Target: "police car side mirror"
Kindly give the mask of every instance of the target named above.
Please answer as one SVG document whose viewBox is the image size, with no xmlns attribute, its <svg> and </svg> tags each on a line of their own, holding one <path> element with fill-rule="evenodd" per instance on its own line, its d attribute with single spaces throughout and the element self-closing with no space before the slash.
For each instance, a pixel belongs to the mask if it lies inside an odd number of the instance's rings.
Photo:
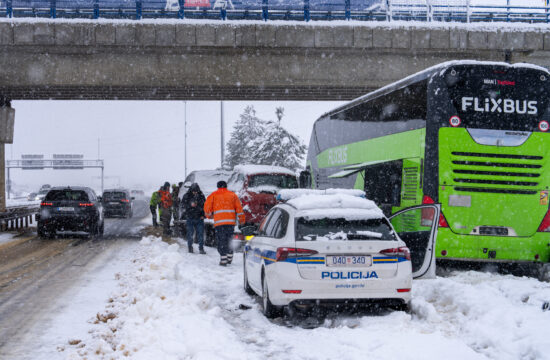
<svg viewBox="0 0 550 360">
<path fill-rule="evenodd" d="M 250 236 L 257 235 L 257 230 L 256 226 L 247 226 L 240 229 L 241 233 L 245 236 Z"/>
</svg>

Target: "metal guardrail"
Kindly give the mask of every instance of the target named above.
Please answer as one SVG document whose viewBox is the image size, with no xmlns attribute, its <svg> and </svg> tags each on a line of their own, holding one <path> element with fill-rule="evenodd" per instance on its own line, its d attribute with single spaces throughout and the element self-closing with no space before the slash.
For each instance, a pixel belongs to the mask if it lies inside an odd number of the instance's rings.
<svg viewBox="0 0 550 360">
<path fill-rule="evenodd" d="M 185 0 L 177 0 L 177 5 L 167 6 L 165 0 L 39 0 L 35 1 L 15 0 L 0 1 L 0 17 L 77 18 L 97 19 L 102 18 L 119 19 L 176 18 L 236 20 L 293 20 L 297 21 L 328 20 L 391 21 L 397 20 L 435 22 L 509 22 L 550 23 L 550 7 L 549 0 L 546 1 L 546 6 L 535 7 L 531 6 L 520 6 L 470 5 L 470 1 L 465 0 L 463 5 L 441 5 L 435 0 L 408 2 L 404 0 L 383 0 L 378 2 L 371 0 L 303 0 L 284 3 L 267 0 L 232 1 L 230 9 L 225 6 L 217 9 L 213 4 L 209 7 L 188 7 Z"/>
<path fill-rule="evenodd" d="M 0 212 L 0 231 L 13 230 L 28 227 L 33 224 L 33 219 L 36 220 L 36 216 L 40 209 L 40 205 L 31 205 L 27 206 L 20 206 L 8 207 L 5 212 Z"/>
</svg>

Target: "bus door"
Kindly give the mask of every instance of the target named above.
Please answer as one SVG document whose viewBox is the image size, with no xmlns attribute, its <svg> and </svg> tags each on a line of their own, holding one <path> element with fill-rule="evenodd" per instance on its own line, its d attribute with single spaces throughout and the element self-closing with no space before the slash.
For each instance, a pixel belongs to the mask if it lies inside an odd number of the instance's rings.
<svg viewBox="0 0 550 360">
<path fill-rule="evenodd" d="M 438 225 L 438 221 L 440 214 L 440 204 L 425 204 L 404 209 L 389 217 L 393 227 L 397 234 L 406 244 L 410 251 L 411 255 L 413 278 L 417 279 L 430 278 L 435 278 L 435 244 L 437 236 Z"/>
</svg>

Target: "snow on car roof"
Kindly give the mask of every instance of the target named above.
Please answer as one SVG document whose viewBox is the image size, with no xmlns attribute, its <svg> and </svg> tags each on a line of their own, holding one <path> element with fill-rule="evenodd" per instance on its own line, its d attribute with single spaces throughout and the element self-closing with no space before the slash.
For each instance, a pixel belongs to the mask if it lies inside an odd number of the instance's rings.
<svg viewBox="0 0 550 360">
<path fill-rule="evenodd" d="M 287 201 L 287 204 L 299 210 L 295 217 L 303 217 L 309 219 L 332 218 L 344 218 L 347 220 L 358 220 L 380 218 L 384 217 L 382 210 L 372 201 L 361 197 L 340 193 L 325 195 L 304 195 Z"/>
<path fill-rule="evenodd" d="M 357 197 L 365 197 L 365 193 L 361 190 L 353 189 L 341 189 L 331 188 L 326 190 L 310 189 L 284 189 L 279 191 L 277 198 L 277 200 L 283 201 L 287 201 L 293 199 L 303 196 L 318 195 L 323 195 L 344 194 Z"/>
<path fill-rule="evenodd" d="M 296 176 L 295 172 L 287 168 L 277 166 L 263 165 L 254 165 L 249 164 L 245 165 L 238 165 L 234 167 L 234 171 L 242 173 L 247 175 L 251 174 L 266 173 L 289 174 L 288 175 Z"/>
</svg>

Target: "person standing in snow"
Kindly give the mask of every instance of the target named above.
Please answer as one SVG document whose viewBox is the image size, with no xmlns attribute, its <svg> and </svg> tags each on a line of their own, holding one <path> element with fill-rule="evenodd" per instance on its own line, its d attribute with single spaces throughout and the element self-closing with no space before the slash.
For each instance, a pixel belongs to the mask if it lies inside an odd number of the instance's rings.
<svg viewBox="0 0 550 360">
<path fill-rule="evenodd" d="M 204 211 L 205 197 L 197 183 L 193 183 L 182 199 L 182 204 L 185 209 L 186 217 L 186 228 L 188 248 L 189 253 L 193 253 L 193 236 L 195 232 L 199 245 L 199 250 L 200 254 L 207 254 L 204 250 L 204 221 L 205 213 Z"/>
<path fill-rule="evenodd" d="M 225 266 L 232 263 L 233 256 L 233 251 L 230 247 L 230 241 L 234 232 L 234 227 L 240 223 L 244 223 L 245 217 L 241 203 L 237 195 L 227 189 L 227 183 L 224 181 L 218 181 L 217 186 L 218 190 L 209 195 L 204 206 L 204 212 L 208 218 L 213 218 L 214 222 L 215 234 L 218 245 L 218 251 L 220 255 L 220 266 Z"/>
<path fill-rule="evenodd" d="M 172 207 L 172 213 L 174 221 L 180 220 L 179 219 L 179 193 L 180 189 L 176 184 L 172 184 L 172 198 L 173 202 Z"/>
<path fill-rule="evenodd" d="M 172 204 L 173 204 L 172 196 L 170 192 L 170 183 L 166 181 L 161 191 L 159 189 L 160 203 L 160 218 L 162 222 L 163 226 L 163 235 L 171 235 L 170 227 L 171 215 Z"/>
<path fill-rule="evenodd" d="M 150 211 L 152 215 L 152 222 L 154 227 L 158 227 L 157 216 L 157 208 L 160 203 L 160 198 L 159 191 L 163 189 L 162 188 L 161 186 L 158 191 L 153 192 L 151 196 L 150 203 Z"/>
</svg>

